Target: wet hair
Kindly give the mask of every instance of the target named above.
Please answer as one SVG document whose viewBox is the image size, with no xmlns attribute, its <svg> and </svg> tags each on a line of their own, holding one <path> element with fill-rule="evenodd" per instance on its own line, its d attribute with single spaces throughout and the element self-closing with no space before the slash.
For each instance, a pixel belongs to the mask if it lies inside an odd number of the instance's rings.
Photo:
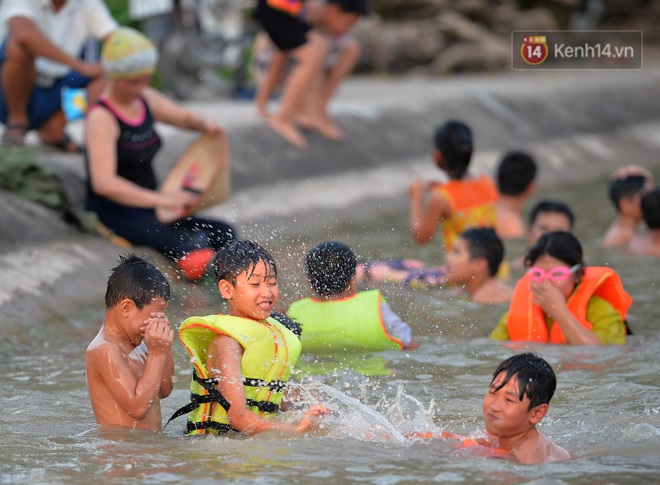
<svg viewBox="0 0 660 485">
<path fill-rule="evenodd" d="M 460 237 L 466 240 L 471 259 L 485 258 L 487 260 L 489 272 L 491 276 L 496 275 L 503 260 L 504 254 L 504 246 L 501 240 L 497 235 L 493 228 L 471 228 L 460 234 Z"/>
<path fill-rule="evenodd" d="M 537 261 L 538 258 L 544 255 L 548 255 L 561 261 L 570 267 L 579 264 L 584 266 L 582 246 L 576 236 L 570 232 L 558 231 L 554 231 L 542 235 L 534 246 L 528 252 L 525 258 L 525 264 L 529 266 Z"/>
<path fill-rule="evenodd" d="M 353 251 L 346 245 L 342 243 L 334 241 L 329 241 L 318 244 L 310 250 L 306 257 L 306 273 L 309 281 L 315 292 L 322 296 L 328 296 L 340 293 L 347 289 L 351 280 L 356 273 L 357 263 L 357 259 Z"/>
<path fill-rule="evenodd" d="M 501 373 L 505 373 L 504 378 L 495 389 L 498 390 L 505 386 L 512 378 L 516 378 L 519 390 L 519 399 L 521 402 L 526 394 L 530 402 L 528 411 L 541 404 L 548 404 L 552 398 L 556 389 L 556 376 L 550 364 L 542 358 L 530 352 L 514 355 L 502 361 L 492 375 L 491 386 Z"/>
<path fill-rule="evenodd" d="M 537 169 L 537 164 L 530 154 L 522 152 L 510 152 L 504 156 L 499 165 L 497 173 L 497 178 L 498 190 L 500 194 L 514 196 L 520 195 L 529 187 L 536 177 Z"/>
<path fill-rule="evenodd" d="M 249 240 L 234 240 L 221 248 L 217 253 L 213 261 L 213 268 L 214 274 L 218 282 L 222 280 L 227 280 L 234 286 L 237 276 L 244 272 L 249 276 L 253 273 L 259 262 L 263 262 L 265 264 L 268 276 L 272 275 L 277 276 L 277 266 L 274 259 L 268 251 L 258 244 Z"/>
<path fill-rule="evenodd" d="M 640 175 L 634 175 L 611 181 L 609 187 L 609 197 L 618 212 L 620 209 L 620 200 L 623 198 L 631 198 L 636 194 L 642 191 L 647 180 L 646 178 Z"/>
<path fill-rule="evenodd" d="M 461 180 L 466 173 L 471 159 L 473 148 L 473 137 L 471 129 L 462 121 L 451 120 L 447 122 L 436 129 L 434 137 L 434 146 L 442 154 L 442 160 L 440 166 L 448 175 L 452 179 Z"/>
<path fill-rule="evenodd" d="M 573 211 L 565 203 L 554 200 L 541 200 L 533 208 L 530 215 L 530 225 L 533 225 L 540 213 L 560 213 L 565 215 L 569 220 L 569 224 L 572 230 L 575 221 L 575 217 Z"/>
<path fill-rule="evenodd" d="M 125 298 L 131 299 L 139 310 L 143 308 L 155 298 L 160 296 L 167 303 L 170 299 L 170 285 L 164 275 L 151 263 L 132 253 L 119 256 L 118 265 L 114 267 L 108 280 L 105 298 L 106 309 L 113 308 Z"/>
<path fill-rule="evenodd" d="M 356 13 L 361 16 L 366 16 L 368 13 L 368 6 L 366 0 L 326 0 L 326 4 L 337 4 L 342 12 L 349 13 Z"/>
<path fill-rule="evenodd" d="M 642 196 L 641 203 L 641 208 L 642 216 L 649 229 L 660 229 L 660 187 L 657 187 Z"/>
</svg>

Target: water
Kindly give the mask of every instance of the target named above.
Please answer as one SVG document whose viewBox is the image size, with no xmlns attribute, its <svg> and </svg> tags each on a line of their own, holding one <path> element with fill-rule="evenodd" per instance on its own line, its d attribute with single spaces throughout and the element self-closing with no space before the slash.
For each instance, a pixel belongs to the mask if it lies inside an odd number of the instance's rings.
<svg viewBox="0 0 660 485">
<path fill-rule="evenodd" d="M 481 403 L 494 367 L 521 346 L 494 342 L 486 337 L 506 308 L 474 305 L 454 291 L 407 289 L 392 285 L 381 286 L 392 308 L 411 324 L 422 348 L 415 352 L 385 352 L 360 363 L 368 376 L 350 369 L 300 378 L 305 392 L 326 402 L 333 411 L 317 434 L 296 439 L 270 434 L 251 438 L 181 437 L 184 417 L 170 424 L 163 435 L 134 431 L 100 434 L 94 430 L 94 421 L 85 386 L 84 350 L 98 330 L 103 314 L 101 295 L 97 307 L 66 309 L 66 302 L 39 321 L 17 323 L 0 344 L 2 371 L 0 426 L 0 483 L 126 483 L 211 482 L 275 484 L 364 482 L 384 485 L 417 482 L 457 483 L 660 483 L 660 372 L 657 297 L 659 260 L 632 256 L 600 248 L 599 237 L 613 215 L 602 179 L 589 185 L 552 187 L 536 198 L 550 194 L 566 201 L 577 211 L 576 233 L 584 244 L 589 264 L 609 264 L 620 272 L 625 287 L 635 298 L 628 320 L 636 334 L 622 347 L 531 346 L 555 367 L 559 385 L 540 430 L 577 455 L 573 461 L 527 467 L 489 456 L 487 450 L 458 448 L 451 441 L 405 440 L 402 435 L 413 430 L 445 430 L 472 435 L 482 429 Z M 278 219 L 271 218 L 242 229 L 242 233 L 263 243 L 274 253 L 281 270 L 281 310 L 308 292 L 300 263 L 306 250 L 320 240 L 338 239 L 351 244 L 362 258 L 417 257 L 433 263 L 442 257 L 435 246 L 419 248 L 409 241 L 406 199 L 373 199 L 350 211 L 335 210 Z M 211 285 L 176 285 L 168 316 L 175 323 L 192 314 L 205 314 L 223 310 Z M 175 342 L 176 379 L 174 393 L 162 403 L 164 417 L 187 402 L 190 371 L 185 350 Z M 517 242 L 506 248 L 512 257 L 521 253 L 525 243 Z M 324 364 L 310 362 L 311 370 Z"/>
</svg>

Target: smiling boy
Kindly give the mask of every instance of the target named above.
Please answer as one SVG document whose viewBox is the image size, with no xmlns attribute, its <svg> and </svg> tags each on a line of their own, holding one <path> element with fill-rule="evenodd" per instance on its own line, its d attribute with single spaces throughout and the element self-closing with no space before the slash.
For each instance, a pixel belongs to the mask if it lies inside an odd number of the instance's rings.
<svg viewBox="0 0 660 485">
<path fill-rule="evenodd" d="M 483 415 L 486 429 L 493 447 L 508 451 L 522 464 L 533 464 L 551 462 L 569 459 L 571 455 L 568 451 L 554 443 L 542 433 L 536 427 L 547 414 L 550 401 L 556 388 L 556 376 L 550 364 L 533 353 L 525 353 L 512 356 L 502 362 L 495 371 L 483 403 Z"/>
<path fill-rule="evenodd" d="M 252 241 L 242 240 L 232 242 L 217 253 L 213 264 L 220 294 L 228 303 L 230 313 L 189 318 L 184 321 L 179 330 L 180 339 L 190 354 L 194 372 L 191 386 L 192 402 L 175 413 L 171 420 L 188 412 L 187 434 L 221 434 L 233 430 L 252 435 L 271 430 L 301 434 L 317 426 L 317 418 L 327 412 L 322 406 L 311 406 L 297 425 L 274 420 L 280 411 L 288 379 L 301 351 L 298 335 L 270 315 L 274 310 L 279 294 L 276 263 L 268 251 Z"/>
<path fill-rule="evenodd" d="M 174 335 L 165 312 L 170 296 L 170 287 L 166 279 L 154 265 L 132 254 L 121 257 L 108 280 L 105 298 L 106 313 L 101 330 L 88 347 L 86 353 L 86 369 L 88 390 L 96 422 L 100 425 L 160 431 L 162 425 L 160 399 L 168 397 L 172 390 L 173 361 L 171 350 Z"/>
</svg>

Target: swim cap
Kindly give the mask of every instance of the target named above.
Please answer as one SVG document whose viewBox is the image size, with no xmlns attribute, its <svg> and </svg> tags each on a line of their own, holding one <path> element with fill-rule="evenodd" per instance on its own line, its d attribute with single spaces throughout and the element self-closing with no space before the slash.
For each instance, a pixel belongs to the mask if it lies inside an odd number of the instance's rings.
<svg viewBox="0 0 660 485">
<path fill-rule="evenodd" d="M 109 79 L 130 78 L 153 73 L 158 61 L 158 54 L 154 45 L 146 36 L 134 29 L 127 27 L 120 27 L 111 34 L 105 42 L 101 58 L 101 62 Z"/>
</svg>

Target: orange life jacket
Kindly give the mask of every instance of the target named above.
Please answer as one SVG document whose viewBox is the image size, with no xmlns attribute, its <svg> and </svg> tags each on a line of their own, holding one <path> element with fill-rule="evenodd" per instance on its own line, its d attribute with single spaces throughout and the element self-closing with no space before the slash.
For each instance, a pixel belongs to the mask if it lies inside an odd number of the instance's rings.
<svg viewBox="0 0 660 485">
<path fill-rule="evenodd" d="M 302 0 L 267 0 L 267 4 L 271 7 L 278 10 L 283 11 L 293 16 L 298 16 L 302 9 Z"/>
<path fill-rule="evenodd" d="M 450 216 L 442 221 L 443 234 L 446 251 L 450 250 L 459 234 L 470 228 L 477 227 L 495 227 L 496 221 L 495 203 L 498 197 L 498 192 L 493 182 L 486 175 L 481 175 L 477 179 L 465 181 L 461 180 L 452 180 L 445 184 L 438 185 L 436 189 L 442 192 L 450 205 Z"/>
<path fill-rule="evenodd" d="M 517 283 L 511 300 L 507 323 L 510 340 L 515 341 L 530 341 L 537 342 L 568 343 L 560 326 L 554 323 L 549 332 L 543 312 L 539 306 L 532 302 L 532 298 L 529 275 L 525 274 Z M 582 280 L 567 300 L 567 306 L 572 315 L 586 328 L 590 330 L 593 326 L 586 318 L 587 304 L 594 295 L 606 300 L 621 314 L 622 320 L 626 319 L 627 311 L 632 302 L 632 298 L 624 290 L 619 276 L 609 267 L 586 267 Z"/>
</svg>

